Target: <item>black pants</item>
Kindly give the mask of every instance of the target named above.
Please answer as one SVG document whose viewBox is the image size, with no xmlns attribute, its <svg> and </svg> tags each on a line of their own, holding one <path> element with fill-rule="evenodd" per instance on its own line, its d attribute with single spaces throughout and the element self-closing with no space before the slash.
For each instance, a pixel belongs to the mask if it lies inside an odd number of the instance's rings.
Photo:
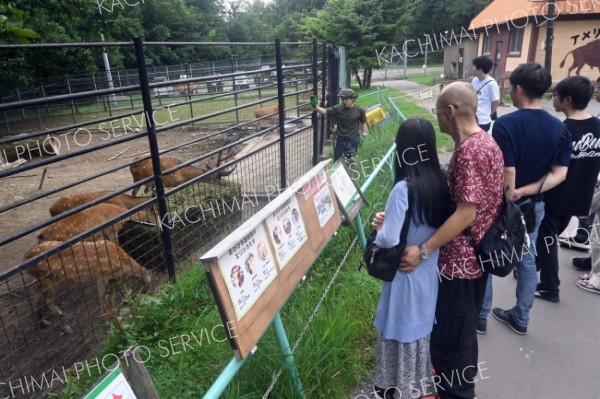
<svg viewBox="0 0 600 399">
<path fill-rule="evenodd" d="M 537 260 L 537 265 L 540 271 L 540 282 L 539 289 L 546 291 L 548 296 L 558 296 L 560 282 L 558 274 L 559 265 L 557 236 L 568 226 L 571 216 L 559 215 L 554 215 L 546 213 L 540 226 L 536 244 Z"/>
<path fill-rule="evenodd" d="M 475 395 L 475 382 L 478 376 L 478 347 L 476 329 L 476 324 L 484 298 L 487 274 L 477 279 L 457 279 L 449 280 L 441 277 L 435 315 L 436 319 L 431 336 L 431 358 L 437 377 L 438 396 L 442 398 L 467 398 L 472 399 Z"/>
</svg>

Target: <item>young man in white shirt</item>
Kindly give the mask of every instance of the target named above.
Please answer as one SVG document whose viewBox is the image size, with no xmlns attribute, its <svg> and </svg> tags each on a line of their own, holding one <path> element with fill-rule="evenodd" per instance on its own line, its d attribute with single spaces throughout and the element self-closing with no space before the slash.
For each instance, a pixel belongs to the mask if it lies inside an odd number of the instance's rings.
<svg viewBox="0 0 600 399">
<path fill-rule="evenodd" d="M 472 60 L 473 66 L 473 70 L 476 76 L 472 79 L 471 84 L 477 93 L 478 98 L 477 115 L 477 121 L 479 126 L 485 131 L 489 131 L 492 120 L 492 114 L 496 113 L 500 98 L 499 88 L 495 79 L 488 75 L 493 65 L 491 59 L 485 56 L 480 56 Z"/>
</svg>

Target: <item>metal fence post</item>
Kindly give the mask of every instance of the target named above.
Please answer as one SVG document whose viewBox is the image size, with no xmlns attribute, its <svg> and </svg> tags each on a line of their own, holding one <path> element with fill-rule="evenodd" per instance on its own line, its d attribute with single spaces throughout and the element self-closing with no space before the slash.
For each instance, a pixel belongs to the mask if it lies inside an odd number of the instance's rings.
<svg viewBox="0 0 600 399">
<path fill-rule="evenodd" d="M 142 39 L 139 36 L 134 39 L 135 50 L 142 97 L 147 128 L 155 182 L 160 219 L 159 221 L 162 240 L 169 278 L 173 280 L 175 277 L 175 266 L 172 251 L 172 246 L 170 230 L 163 227 L 166 219 L 167 226 L 171 226 L 165 194 L 159 155 L 159 151 L 153 117 L 153 112 L 146 66 Z"/>
<path fill-rule="evenodd" d="M 238 97 L 236 91 L 237 91 L 236 78 L 238 78 L 234 76 L 233 78 L 232 76 L 233 83 L 232 81 L 234 96 L 234 104 L 237 109 L 238 103 Z M 233 58 L 231 58 L 231 67 L 234 74 L 235 72 L 236 66 Z M 236 112 L 236 123 L 239 124 L 240 122 L 239 116 L 239 112 L 236 108 L 235 114 Z"/>
<path fill-rule="evenodd" d="M 73 119 L 73 123 L 75 124 L 77 123 L 76 121 L 75 114 L 77 111 L 73 100 L 72 99 L 70 100 L 71 106 L 72 115 Z M 67 83 L 68 93 L 72 95 L 72 91 L 69 77 L 67 76 L 69 75 L 65 75 L 65 78 Z"/>
<path fill-rule="evenodd" d="M 40 112 L 39 107 L 37 104 L 35 107 L 38 120 L 39 128 L 41 130 L 43 129 L 42 125 L 42 121 Z M 34 86 L 33 79 L 30 79 L 30 83 L 32 92 L 32 97 L 35 98 L 35 91 Z"/>
<path fill-rule="evenodd" d="M 17 97 L 17 98 L 19 102 L 22 101 L 21 94 L 19 88 L 16 89 Z M 25 108 L 23 107 L 21 107 L 21 109 L 22 119 L 25 120 L 26 118 L 25 112 Z"/>
<path fill-rule="evenodd" d="M 327 62 L 327 43 L 323 41 L 322 48 L 322 68 L 321 77 L 322 81 L 321 98 L 323 106 L 326 106 L 326 90 L 328 83 L 327 79 L 329 66 Z M 319 152 L 323 153 L 324 148 L 325 136 L 325 116 L 321 115 L 320 122 L 320 148 Z"/>
<path fill-rule="evenodd" d="M 5 123 L 7 130 L 8 135 L 12 134 L 11 133 L 10 126 L 8 119 L 8 115 L 7 117 L 6 111 L 3 111 L 3 114 Z"/>
<path fill-rule="evenodd" d="M 192 119 L 194 118 L 193 107 L 192 102 L 191 104 L 192 96 L 192 88 L 191 83 L 188 83 L 187 86 L 188 98 L 190 102 L 189 106 L 190 108 L 190 114 Z M 188 79 L 192 77 L 191 75 L 191 71 L 190 64 L 186 63 L 185 65 L 185 69 L 186 75 Z M 193 83 L 194 86 L 197 87 L 197 84 Z M 194 126 L 194 122 L 192 122 L 192 126 Z"/>
<path fill-rule="evenodd" d="M 281 188 L 283 189 L 287 188 L 286 175 L 286 162 L 285 139 L 285 133 L 284 129 L 285 121 L 285 104 L 283 80 L 282 60 L 281 43 L 280 39 L 275 39 L 276 53 L 277 77 L 278 103 L 280 146 L 280 178 Z"/>
<path fill-rule="evenodd" d="M 44 86 L 43 81 L 40 81 L 41 93 L 42 91 L 42 97 L 46 97 L 45 89 Z M 46 103 L 45 109 L 46 107 L 46 112 L 47 116 L 50 116 L 49 107 Z"/>
<path fill-rule="evenodd" d="M 313 86 L 312 95 L 317 96 L 318 94 L 318 81 L 317 60 L 318 54 L 317 39 L 313 37 L 312 50 L 312 74 Z M 313 110 L 311 116 L 311 123 L 313 127 L 313 166 L 316 166 L 318 162 L 319 152 L 319 134 L 317 130 L 317 126 L 318 120 L 317 112 Z"/>
</svg>

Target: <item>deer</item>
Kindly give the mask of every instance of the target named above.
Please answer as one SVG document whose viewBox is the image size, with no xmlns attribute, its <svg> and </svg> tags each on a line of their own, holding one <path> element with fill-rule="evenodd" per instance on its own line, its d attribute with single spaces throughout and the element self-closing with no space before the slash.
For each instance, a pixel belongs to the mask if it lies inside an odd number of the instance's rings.
<svg viewBox="0 0 600 399">
<path fill-rule="evenodd" d="M 69 210 L 103 196 L 110 194 L 113 191 L 106 190 L 102 191 L 96 191 L 76 193 L 69 194 L 62 196 L 56 201 L 52 205 L 49 210 L 50 216 L 55 216 Z M 135 197 L 125 194 L 120 194 L 101 202 L 104 204 L 112 204 L 126 209 L 130 209 L 149 200 L 152 197 Z"/>
<path fill-rule="evenodd" d="M 207 164 L 205 168 L 200 168 L 189 165 L 182 168 L 176 171 L 163 176 L 163 183 L 165 187 L 176 187 L 186 182 L 204 174 L 214 168 Z M 129 168 L 135 183 L 154 174 L 151 158 L 135 158 L 137 162 L 132 164 Z M 160 157 L 160 166 L 161 170 L 167 170 L 180 165 L 183 161 L 174 158 L 166 157 Z M 155 196 L 155 182 L 152 180 L 142 185 L 135 187 L 132 192 L 132 196 L 135 198 L 144 185 L 144 194 L 151 192 Z M 216 167 L 218 167 L 224 162 L 230 159 L 234 156 L 234 151 L 230 148 L 224 156 L 223 151 L 219 152 Z M 236 167 L 227 170 L 223 170 L 211 176 L 208 180 L 219 180 L 223 177 L 229 176 L 234 171 Z"/>
<path fill-rule="evenodd" d="M 266 121 L 269 123 L 269 126 L 275 125 L 278 120 L 278 114 L 279 110 L 278 106 L 268 106 L 259 108 L 254 111 L 255 118 L 257 119 L 256 126 L 257 126 L 257 130 L 261 130 L 261 122 Z"/>
<path fill-rule="evenodd" d="M 38 235 L 38 243 L 46 241 L 64 241 L 91 229 L 98 225 L 123 213 L 128 210 L 117 205 L 101 203 L 90 207 L 58 221 L 44 228 Z M 118 234 L 127 220 L 121 220 L 115 224 L 107 227 L 103 230 L 86 239 L 89 240 L 99 239 L 111 241 L 118 244 Z M 151 208 L 142 210 L 132 215 L 131 220 L 142 222 L 156 222 L 156 212 L 154 207 Z"/>
<path fill-rule="evenodd" d="M 108 281 L 128 276 L 142 277 L 146 291 L 151 290 L 152 280 L 151 272 L 139 264 L 120 247 L 111 241 L 100 240 L 95 242 L 79 242 L 48 257 L 26 271 L 28 275 L 36 279 L 41 284 L 43 300 L 53 315 L 63 316 L 63 312 L 56 303 L 56 286 L 63 282 L 72 287 L 90 281 L 95 281 L 102 311 L 106 313 L 109 309 L 106 292 Z M 30 259 L 47 251 L 61 244 L 61 241 L 46 241 L 34 247 L 25 254 L 24 260 Z M 53 325 L 43 318 L 41 312 L 41 300 L 35 310 L 36 321 L 45 326 Z M 72 332 L 72 328 L 65 326 L 66 331 Z"/>
</svg>

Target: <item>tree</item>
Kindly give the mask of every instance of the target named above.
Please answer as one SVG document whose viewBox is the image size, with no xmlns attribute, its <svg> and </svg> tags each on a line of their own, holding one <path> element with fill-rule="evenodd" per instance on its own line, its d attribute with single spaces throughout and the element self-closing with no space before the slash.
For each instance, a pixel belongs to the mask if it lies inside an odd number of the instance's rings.
<svg viewBox="0 0 600 399">
<path fill-rule="evenodd" d="M 381 1 L 373 0 L 330 0 L 316 16 L 307 18 L 305 31 L 307 35 L 316 37 L 327 42 L 345 46 L 348 54 L 347 65 L 353 74 L 354 73 L 361 88 L 370 88 L 372 69 L 378 66 L 376 55 L 376 50 L 395 43 L 400 34 L 399 15 L 401 9 L 399 0 L 385 0 Z M 357 73 L 363 69 L 363 81 Z"/>
<path fill-rule="evenodd" d="M 35 31 L 24 26 L 23 20 L 25 12 L 16 7 L 15 2 L 10 2 L 0 1 L 0 43 L 19 43 L 24 44 L 29 43 L 31 39 L 39 38 L 39 35 Z"/>
</svg>

